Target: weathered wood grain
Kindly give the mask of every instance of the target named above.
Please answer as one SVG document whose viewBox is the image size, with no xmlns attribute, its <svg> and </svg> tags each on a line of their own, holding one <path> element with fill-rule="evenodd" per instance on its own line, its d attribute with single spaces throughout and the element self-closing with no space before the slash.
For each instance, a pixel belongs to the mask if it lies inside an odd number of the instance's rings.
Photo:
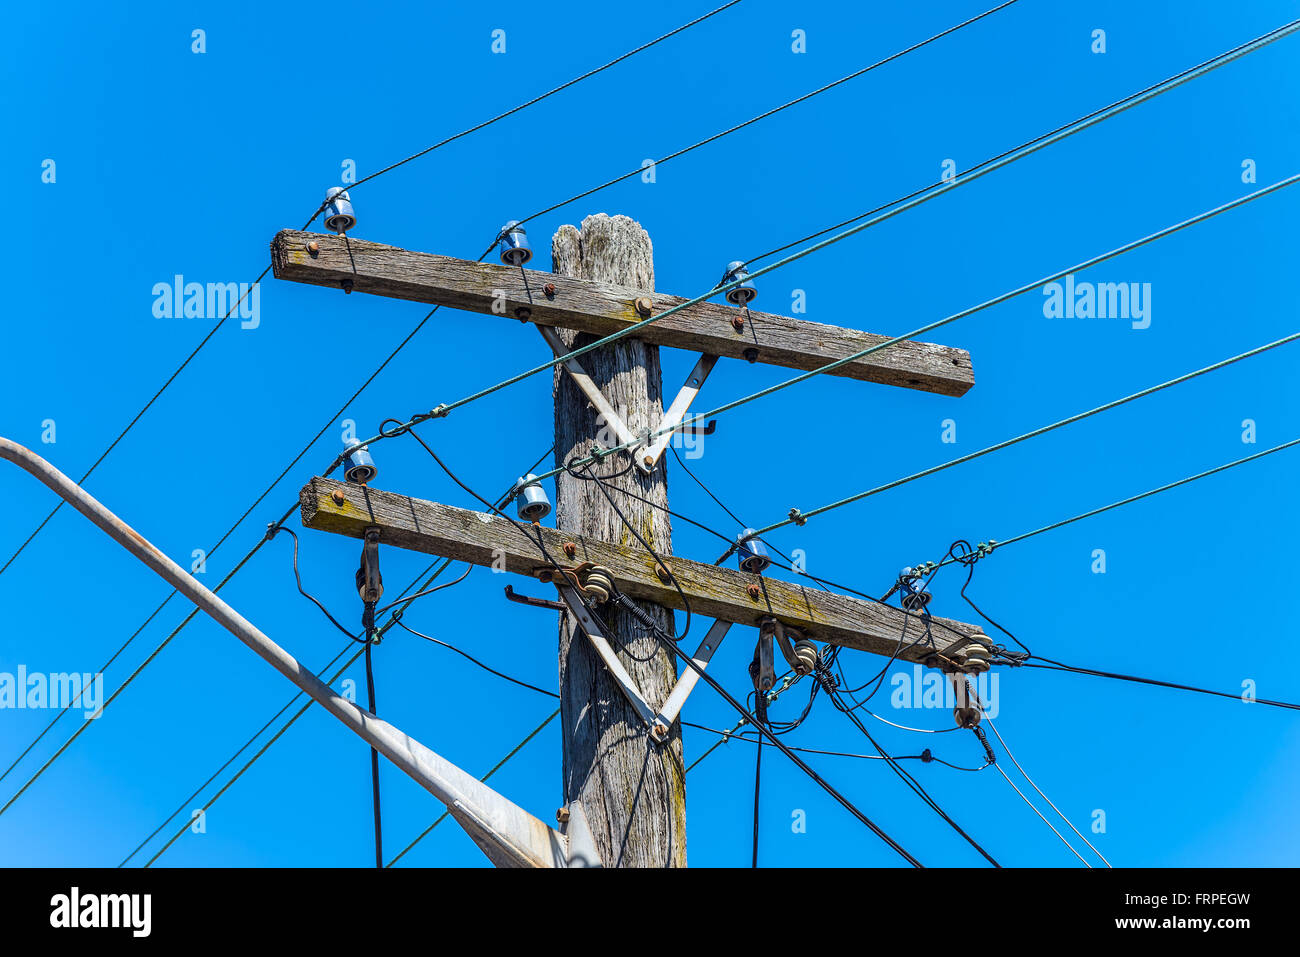
<svg viewBox="0 0 1300 957">
<path fill-rule="evenodd" d="M 686 866 L 685 768 L 679 722 L 675 722 L 663 747 L 647 747 L 646 731 L 589 642 L 569 615 L 559 623 L 559 652 L 564 794 L 583 808 L 603 859 L 618 867 Z M 552 239 L 553 271 L 568 279 L 618 283 L 642 296 L 654 291 L 653 250 L 648 234 L 629 217 L 600 215 L 586 217 L 580 227 L 562 226 Z M 657 346 L 629 336 L 583 356 L 583 365 L 604 397 L 634 434 L 657 428 L 662 418 L 662 378 Z M 620 661 L 645 698 L 657 706 L 667 698 L 677 677 L 676 661 L 650 628 L 623 608 L 611 608 L 605 617 Z M 594 483 L 561 473 L 556 479 L 555 525 L 564 534 L 629 547 L 634 542 L 626 526 Z M 595 440 L 611 428 L 567 372 L 556 369 L 553 380 L 556 465 L 589 455 Z M 667 512 L 636 502 L 624 510 L 638 531 L 656 550 L 671 553 L 671 530 Z M 621 479 L 649 501 L 667 507 L 666 469 L 635 473 Z M 674 633 L 673 613 L 661 603 L 637 602 L 658 628 Z M 555 331 L 566 351 L 594 340 L 590 333 L 561 329 Z"/>
<path fill-rule="evenodd" d="M 382 527 L 382 543 L 488 566 L 496 555 L 504 555 L 505 570 L 530 576 L 545 565 L 536 549 L 507 519 L 317 477 L 301 491 L 302 518 L 305 526 L 361 539 L 367 526 Z M 785 623 L 802 629 L 808 638 L 886 656 L 893 654 L 908 617 L 902 610 L 875 602 L 843 596 L 768 577 L 764 581 L 773 614 Z M 750 598 L 746 588 L 757 578 L 741 571 L 674 557 L 669 562 L 695 614 L 755 627 L 768 610 L 767 600 Z M 565 540 L 578 544 L 577 561 L 587 560 L 611 568 L 622 590 L 630 596 L 678 609 L 684 608 L 676 589 L 660 581 L 645 550 L 542 528 L 542 536 L 548 550 L 557 557 Z M 981 627 L 935 616 L 932 623 L 936 644 L 942 647 L 959 636 L 983 633 Z M 900 660 L 923 661 L 931 647 L 924 644 L 899 652 Z M 920 635 L 919 620 L 914 615 L 907 625 L 907 642 Z M 330 496 L 336 488 L 344 491 L 344 505 L 336 504 Z"/>
<path fill-rule="evenodd" d="M 636 311 L 635 300 L 647 292 L 629 285 L 516 268 L 410 251 L 376 242 L 283 229 L 270 244 L 276 278 L 336 288 L 347 279 L 355 292 L 405 299 L 516 319 L 523 309 L 529 321 L 604 337 L 645 318 Z M 649 344 L 686 349 L 729 358 L 745 359 L 746 350 L 757 349 L 756 361 L 808 372 L 885 341 L 890 337 L 754 311 L 742 332 L 730 325 L 738 309 L 724 302 L 700 302 L 637 331 L 637 337 Z M 974 383 L 970 354 L 963 349 L 906 340 L 841 367 L 828 374 L 953 396 L 963 395 Z M 650 293 L 654 315 L 688 300 L 681 297 Z M 856 308 L 859 300 L 846 299 L 841 311 L 855 323 L 870 319 Z M 543 292 L 548 282 L 556 287 L 552 297 Z"/>
</svg>

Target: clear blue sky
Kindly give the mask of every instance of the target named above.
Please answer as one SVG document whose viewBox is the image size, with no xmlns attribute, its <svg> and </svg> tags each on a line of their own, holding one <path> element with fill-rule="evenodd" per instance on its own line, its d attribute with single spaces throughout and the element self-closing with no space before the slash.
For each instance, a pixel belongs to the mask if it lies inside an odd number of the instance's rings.
<svg viewBox="0 0 1300 957">
<path fill-rule="evenodd" d="M 587 0 L 558 7 L 511 1 L 494 5 L 26 5 L 9 13 L 7 148 L 0 157 L 10 215 L 6 363 L 0 430 L 79 476 L 211 326 L 210 320 L 154 317 L 154 283 L 251 281 L 265 266 L 272 234 L 303 223 L 350 158 L 363 175 L 589 69 L 705 11 L 706 0 L 623 9 Z M 724 266 L 930 183 L 948 158 L 961 169 L 1289 21 L 1296 2 L 1021 3 L 780 116 L 531 224 L 541 269 L 553 229 L 593 212 L 628 213 L 651 232 L 659 290 L 691 296 L 711 286 Z M 1036 292 L 952 325 L 929 338 L 971 350 L 978 384 L 960 400 L 827 377 L 724 415 L 696 467 L 755 526 L 932 465 L 1294 332 L 1297 192 L 1278 194 L 1092 270 L 1080 280 L 1151 283 L 1152 323 L 1046 317 Z M 896 335 L 1246 193 L 1241 163 L 1254 159 L 1260 186 L 1300 171 L 1293 37 L 760 281 L 759 308 L 788 313 L 794 289 L 807 292 L 808 319 Z M 357 237 L 473 259 L 500 226 L 876 60 L 993 5 L 989 2 L 788 4 L 751 0 L 534 108 L 356 189 Z M 970 594 L 1036 651 L 1073 663 L 1239 692 L 1249 678 L 1261 697 L 1300 699 L 1289 647 L 1294 632 L 1295 450 L 1004 550 L 979 566 Z M 1001 674 L 999 729 L 1037 783 L 1116 865 L 1294 865 L 1300 729 L 1291 711 L 1024 668 Z M 87 483 L 90 491 L 180 562 L 212 544 L 425 312 L 420 305 L 267 280 L 257 329 L 223 328 Z M 883 594 L 902 565 L 941 557 L 952 539 L 1002 539 L 1297 436 L 1296 345 L 773 536 L 783 550 L 804 549 L 810 572 Z M 217 625 L 197 619 L 0 821 L 0 863 L 113 865 L 292 695 L 293 688 Z M 314 708 L 159 863 L 189 865 L 368 865 L 373 854 L 367 748 Z M 95 671 L 169 589 L 71 510 L 63 511 L 0 580 L 10 625 L 0 643 L 0 671 Z M 395 631 L 375 653 L 382 715 L 475 774 L 487 770 L 554 707 L 549 699 L 493 679 L 449 652 Z M 540 361 L 543 343 L 516 323 L 444 310 L 347 412 L 360 430 L 460 397 Z M 499 578 L 479 569 L 460 587 L 413 606 L 408 621 L 529 682 L 556 685 L 555 630 L 550 615 L 504 602 Z M 422 432 L 477 487 L 495 495 L 551 443 L 550 378 L 543 375 L 459 411 Z M 764 758 L 763 863 L 771 865 L 895 865 L 896 856 L 771 751 Z M 907 767 L 1003 864 L 1076 866 L 1073 858 L 991 768 L 977 775 L 911 761 Z M 753 746 L 722 747 L 688 776 L 689 857 L 694 865 L 748 864 Z M 293 588 L 288 537 L 264 547 L 224 596 L 313 669 L 344 641 Z M 815 756 L 812 763 L 927 865 L 982 862 L 878 762 Z M 213 586 L 340 449 L 338 423 L 206 565 Z M 492 781 L 499 790 L 545 819 L 560 802 L 560 739 L 553 724 Z M 352 623 L 356 542 L 303 532 L 304 581 Z M 412 442 L 378 446 L 382 488 L 470 505 Z M 383 771 L 386 847 L 390 857 L 442 810 L 387 764 Z M 0 471 L 5 558 L 53 504 L 53 495 L 16 469 Z M 980 750 L 970 734 L 916 734 L 869 722 L 889 750 L 976 765 Z M 824 703 L 788 743 L 831 750 L 868 751 L 861 734 Z M 706 386 L 705 408 L 779 380 L 785 371 L 724 360 Z M 482 855 L 448 823 L 405 858 L 413 865 L 482 865 Z M 175 599 L 105 676 L 110 693 L 189 610 Z M 49 711 L 0 711 L 0 767 L 50 719 Z M 751 634 L 735 631 L 712 668 L 735 694 L 747 690 Z M 730 532 L 728 519 L 670 464 L 671 505 Z M 4 800 L 77 725 L 67 717 L 0 787 Z M 689 720 L 728 728 L 734 715 L 703 687 L 686 707 Z M 950 728 L 948 710 L 892 710 L 882 693 L 877 712 L 903 725 Z M 951 570 L 935 580 L 935 613 L 969 619 Z M 393 591 L 425 566 L 422 557 L 387 549 L 383 569 Z M 712 561 L 717 542 L 678 522 L 675 553 Z M 693 357 L 665 352 L 666 379 L 680 382 Z M 869 677 L 878 661 L 846 651 L 849 676 Z M 712 742 L 688 730 L 688 761 Z M 191 53 L 191 30 L 206 30 L 206 54 Z M 807 53 L 791 52 L 792 30 L 806 30 Z M 1093 30 L 1106 30 L 1107 52 L 1091 53 Z M 1242 443 L 1243 419 L 1255 420 L 1257 444 Z M 506 54 L 490 52 L 496 28 L 506 30 Z M 44 419 L 56 421 L 56 443 L 41 444 Z M 777 703 L 774 717 L 791 718 L 796 697 Z M 1107 832 L 1086 830 L 1100 808 Z"/>
</svg>

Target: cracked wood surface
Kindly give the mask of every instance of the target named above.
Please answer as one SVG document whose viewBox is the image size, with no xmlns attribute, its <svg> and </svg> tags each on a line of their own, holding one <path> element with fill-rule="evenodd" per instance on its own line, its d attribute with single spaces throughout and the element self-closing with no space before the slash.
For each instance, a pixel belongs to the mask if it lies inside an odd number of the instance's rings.
<svg viewBox="0 0 1300 957">
<path fill-rule="evenodd" d="M 505 518 L 315 477 L 302 491 L 302 517 L 305 526 L 361 539 L 370 524 L 382 527 L 382 543 L 488 566 L 498 557 L 507 571 L 533 577 L 545 564 L 536 548 Z M 811 588 L 765 576 L 764 583 L 773 614 L 784 623 L 802 629 L 810 639 L 886 656 L 893 654 L 907 621 L 907 642 L 921 635 L 920 618 L 888 605 Z M 768 611 L 767 601 L 750 599 L 747 588 L 757 577 L 735 569 L 674 557 L 665 559 L 689 599 L 693 614 L 754 627 Z M 678 609 L 684 607 L 675 588 L 660 581 L 654 572 L 652 559 L 638 546 L 612 543 L 542 527 L 542 539 L 551 554 L 560 558 L 564 541 L 573 541 L 578 547 L 575 562 L 587 560 L 611 568 L 621 588 L 627 595 Z M 978 626 L 935 616 L 932 620 L 936 646 L 942 648 L 960 636 L 983 633 Z M 923 661 L 929 645 L 900 651 L 899 660 Z M 338 506 L 330 496 L 335 489 L 343 490 L 346 502 Z"/>
<path fill-rule="evenodd" d="M 611 269 L 592 272 L 566 268 L 575 260 L 562 249 L 554 273 L 468 261 L 335 235 L 283 230 L 271 241 L 272 263 L 276 278 L 339 289 L 343 280 L 351 280 L 353 291 L 445 306 L 517 320 L 517 310 L 527 310 L 527 321 L 605 337 L 645 318 L 634 307 L 638 297 L 649 296 L 656 315 L 688 299 L 653 292 L 653 284 L 643 287 L 623 277 L 635 274 Z M 744 361 L 746 350 L 757 349 L 757 361 L 807 372 L 885 341 L 891 337 L 755 311 L 740 332 L 730 323 L 740 310 L 721 300 L 700 302 L 637 331 L 636 336 L 647 344 L 680 348 Z M 963 395 L 974 383 L 970 354 L 963 349 L 905 340 L 825 374 L 954 396 Z M 857 302 L 847 297 L 835 310 L 856 325 L 869 317 Z M 543 292 L 549 282 L 556 286 L 553 296 Z M 564 239 L 567 246 L 577 249 L 578 240 Z"/>
</svg>

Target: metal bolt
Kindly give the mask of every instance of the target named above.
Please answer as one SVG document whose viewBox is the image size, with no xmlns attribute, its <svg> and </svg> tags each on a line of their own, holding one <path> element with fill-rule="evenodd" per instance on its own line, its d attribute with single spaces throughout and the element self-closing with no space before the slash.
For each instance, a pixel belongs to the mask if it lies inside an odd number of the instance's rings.
<svg viewBox="0 0 1300 957">
<path fill-rule="evenodd" d="M 656 722 L 653 728 L 654 736 L 659 739 L 663 739 L 667 737 L 669 728 L 661 722 Z"/>
<path fill-rule="evenodd" d="M 561 808 L 557 809 L 556 816 L 557 822 L 562 824 L 567 823 L 570 819 L 570 811 L 566 806 Z"/>
<path fill-rule="evenodd" d="M 744 328 L 744 317 L 736 314 L 731 321 L 733 328 L 738 332 L 743 332 Z"/>
<path fill-rule="evenodd" d="M 345 502 L 345 493 L 340 489 L 333 490 L 332 497 L 334 502 L 339 505 L 343 505 Z"/>
<path fill-rule="evenodd" d="M 575 543 L 571 542 L 565 542 L 562 547 L 565 554 L 569 559 L 573 559 L 576 555 L 577 547 Z"/>
<path fill-rule="evenodd" d="M 756 600 L 761 596 L 761 588 L 756 584 L 751 584 L 747 587 L 747 591 L 752 600 Z"/>
<path fill-rule="evenodd" d="M 341 280 L 341 285 L 346 295 L 349 294 L 353 291 L 353 280 L 349 278 Z"/>
<path fill-rule="evenodd" d="M 669 569 L 664 564 L 657 564 L 655 567 L 655 572 L 658 578 L 665 584 L 670 584 L 672 581 L 672 575 Z"/>
<path fill-rule="evenodd" d="M 654 457 L 648 454 L 643 457 L 643 462 L 646 467 L 652 467 L 655 462 Z"/>
<path fill-rule="evenodd" d="M 752 364 L 756 362 L 759 354 L 757 349 L 751 347 L 744 350 L 743 355 L 746 360 Z"/>
<path fill-rule="evenodd" d="M 653 304 L 651 299 L 647 297 L 640 297 L 635 300 L 634 306 L 638 314 L 649 317 L 653 310 Z"/>
<path fill-rule="evenodd" d="M 515 309 L 514 314 L 521 322 L 526 322 L 530 319 L 532 310 L 528 307 L 522 307 L 522 306 Z"/>
<path fill-rule="evenodd" d="M 549 298 L 553 298 L 556 291 L 555 283 L 547 283 L 544 287 L 544 293 Z"/>
<path fill-rule="evenodd" d="M 315 240 L 308 243 L 307 249 L 308 249 L 310 255 L 314 258 L 319 254 L 319 244 Z"/>
</svg>

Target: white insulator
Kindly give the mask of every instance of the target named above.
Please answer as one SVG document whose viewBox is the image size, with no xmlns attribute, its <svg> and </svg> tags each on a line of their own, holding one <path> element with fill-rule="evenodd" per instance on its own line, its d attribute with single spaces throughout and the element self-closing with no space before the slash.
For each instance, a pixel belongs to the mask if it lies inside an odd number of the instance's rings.
<svg viewBox="0 0 1300 957">
<path fill-rule="evenodd" d="M 794 669 L 801 675 L 809 674 L 815 670 L 819 655 L 817 647 L 810 639 L 800 639 L 794 643 L 794 654 L 800 663 Z"/>
<path fill-rule="evenodd" d="M 597 603 L 602 604 L 608 601 L 613 594 L 614 584 L 611 572 L 602 566 L 595 566 L 588 570 L 584 583 L 584 589 Z"/>
</svg>

